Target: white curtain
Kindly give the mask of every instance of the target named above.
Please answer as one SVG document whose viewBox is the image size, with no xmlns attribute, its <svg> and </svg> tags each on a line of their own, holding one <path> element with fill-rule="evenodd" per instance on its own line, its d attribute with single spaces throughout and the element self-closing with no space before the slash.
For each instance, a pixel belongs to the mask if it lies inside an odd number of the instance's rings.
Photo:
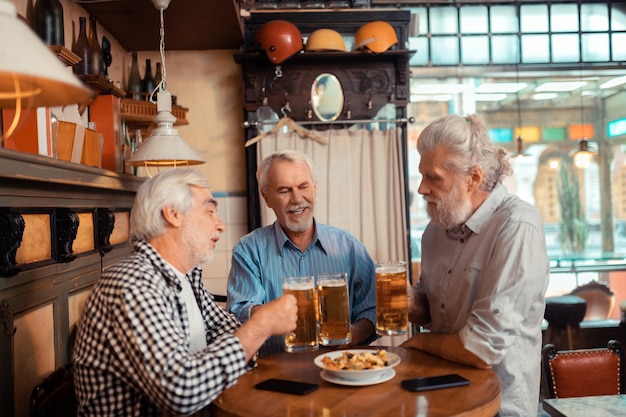
<svg viewBox="0 0 626 417">
<path fill-rule="evenodd" d="M 327 145 L 300 136 L 295 132 L 280 132 L 267 136 L 257 143 L 257 154 L 258 162 L 272 152 L 284 149 L 294 149 L 309 155 L 315 163 L 318 178 L 317 193 L 318 199 L 313 213 L 317 221 L 347 230 L 363 242 L 374 261 L 395 260 L 408 261 L 405 189 L 402 161 L 401 129 L 377 130 L 330 130 L 315 133 L 329 141 Z M 267 208 L 261 197 L 261 225 L 271 224 L 276 219 L 273 211 Z"/>
</svg>

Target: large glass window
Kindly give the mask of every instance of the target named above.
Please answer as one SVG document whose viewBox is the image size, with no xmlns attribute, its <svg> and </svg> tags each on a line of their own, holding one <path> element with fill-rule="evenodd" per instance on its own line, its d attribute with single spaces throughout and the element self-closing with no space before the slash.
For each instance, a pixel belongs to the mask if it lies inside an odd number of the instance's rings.
<svg viewBox="0 0 626 417">
<path fill-rule="evenodd" d="M 420 33 L 409 40 L 409 47 L 417 51 L 410 61 L 412 77 L 411 94 L 408 115 L 416 118 L 417 122 L 409 126 L 409 175 L 412 249 L 415 261 L 420 259 L 419 242 L 428 220 L 423 199 L 416 193 L 420 178 L 418 170 L 419 157 L 414 147 L 419 134 L 427 124 L 447 114 L 479 113 L 486 119 L 493 140 L 514 153 L 518 134 L 522 135 L 526 157 L 514 159 L 514 174 L 505 184 L 509 190 L 537 207 L 544 219 L 548 252 L 559 278 L 550 284 L 553 292 L 563 292 L 598 276 L 603 270 L 626 267 L 626 76 L 626 4 L 622 2 L 595 2 L 573 1 L 547 4 L 521 2 L 503 5 L 461 5 L 457 7 L 431 5 L 411 9 L 419 15 Z M 581 169 L 575 165 L 573 155 L 580 147 L 583 140 L 594 153 L 589 166 Z M 580 206 L 580 218 L 571 218 L 563 208 L 572 205 Z M 577 191 L 568 194 L 565 189 Z"/>
</svg>

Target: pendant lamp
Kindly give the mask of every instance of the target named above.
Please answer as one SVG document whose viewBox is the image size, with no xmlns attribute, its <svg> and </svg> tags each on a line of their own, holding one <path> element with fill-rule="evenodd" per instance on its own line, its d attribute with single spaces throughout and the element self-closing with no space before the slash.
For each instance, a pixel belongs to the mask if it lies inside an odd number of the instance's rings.
<svg viewBox="0 0 626 417">
<path fill-rule="evenodd" d="M 520 89 L 519 70 L 516 64 L 516 67 L 516 103 L 517 107 L 518 129 L 518 135 L 516 141 L 517 150 L 510 155 L 511 158 L 522 158 L 530 155 L 524 150 L 522 135 L 521 137 L 522 126 L 521 107 L 519 93 Z"/>
<path fill-rule="evenodd" d="M 582 137 L 579 141 L 578 149 L 572 155 L 575 166 L 580 169 L 584 169 L 588 168 L 591 164 L 593 160 L 595 153 L 589 149 L 588 139 L 585 137 L 587 132 L 586 132 L 584 120 L 584 111 L 583 96 L 584 91 L 581 91 L 580 98 L 581 127 Z M 582 79 L 582 73 L 581 75 L 581 81 Z"/>
<path fill-rule="evenodd" d="M 16 109 L 15 115 L 12 122 L 5 129 L 5 137 L 9 137 L 16 130 L 22 110 L 43 107 L 61 106 L 65 105 L 85 102 L 90 97 L 92 93 L 61 61 L 37 36 L 17 14 L 14 4 L 7 0 L 0 0 L 0 108 L 7 109 Z"/>
<path fill-rule="evenodd" d="M 134 154 L 129 164 L 133 166 L 144 166 L 147 171 L 149 167 L 174 167 L 201 164 L 206 163 L 201 158 L 184 140 L 173 126 L 177 118 L 171 113 L 172 105 L 171 95 L 166 88 L 165 41 L 164 18 L 164 11 L 169 6 L 170 0 L 151 0 L 160 13 L 160 53 L 161 59 L 162 79 L 155 89 L 157 93 L 157 113 L 153 120 L 156 126 L 142 145 Z M 153 90 L 151 97 L 155 94 Z"/>
</svg>

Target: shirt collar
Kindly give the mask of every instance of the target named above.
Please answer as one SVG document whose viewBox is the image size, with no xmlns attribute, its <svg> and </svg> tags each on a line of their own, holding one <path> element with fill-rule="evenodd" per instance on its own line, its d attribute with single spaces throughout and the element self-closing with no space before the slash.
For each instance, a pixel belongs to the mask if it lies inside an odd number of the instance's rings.
<svg viewBox="0 0 626 417">
<path fill-rule="evenodd" d="M 472 232 L 479 234 L 483 226 L 491 217 L 500 205 L 507 195 L 507 191 L 505 186 L 499 183 L 488 195 L 485 200 L 472 215 L 465 224 Z"/>
<path fill-rule="evenodd" d="M 276 220 L 273 225 L 279 249 L 282 256 L 284 249 L 288 241 L 295 249 L 295 244 L 291 241 L 282 228 L 283 227 Z M 327 235 L 317 222 L 313 218 L 313 222 L 315 229 L 315 233 L 313 237 L 312 242 L 308 247 L 315 245 L 319 246 L 322 250 L 326 253 L 324 246 L 324 242 L 327 241 Z"/>
<path fill-rule="evenodd" d="M 161 275 L 166 282 L 168 286 L 175 287 L 178 292 L 182 291 L 182 287 L 179 276 L 179 273 L 154 249 L 154 247 L 144 240 L 138 240 L 134 242 L 135 250 L 147 257 L 154 266 L 161 274 Z M 201 279 L 201 267 L 194 267 L 187 275 L 190 279 L 191 285 L 195 284 L 196 280 Z M 184 276 L 181 272 L 180 276 Z"/>
</svg>

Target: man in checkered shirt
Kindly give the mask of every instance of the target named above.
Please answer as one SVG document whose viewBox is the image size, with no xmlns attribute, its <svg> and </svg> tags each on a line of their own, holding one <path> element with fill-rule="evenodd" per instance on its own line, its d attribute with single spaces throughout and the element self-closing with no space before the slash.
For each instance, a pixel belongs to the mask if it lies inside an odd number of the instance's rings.
<svg viewBox="0 0 626 417">
<path fill-rule="evenodd" d="M 172 169 L 159 174 L 145 182 L 138 190 L 130 217 L 130 240 L 136 249 L 129 257 L 105 270 L 88 298 L 79 326 L 73 356 L 79 416 L 160 416 L 164 414 L 191 414 L 205 407 L 254 365 L 253 356 L 268 337 L 287 333 L 295 329 L 297 308 L 294 296 L 284 296 L 263 306 L 263 310 L 243 325 L 219 306 L 201 282 L 201 264 L 208 262 L 225 227 L 217 212 L 217 203 L 209 190 L 210 184 L 203 174 L 193 169 Z"/>
</svg>

